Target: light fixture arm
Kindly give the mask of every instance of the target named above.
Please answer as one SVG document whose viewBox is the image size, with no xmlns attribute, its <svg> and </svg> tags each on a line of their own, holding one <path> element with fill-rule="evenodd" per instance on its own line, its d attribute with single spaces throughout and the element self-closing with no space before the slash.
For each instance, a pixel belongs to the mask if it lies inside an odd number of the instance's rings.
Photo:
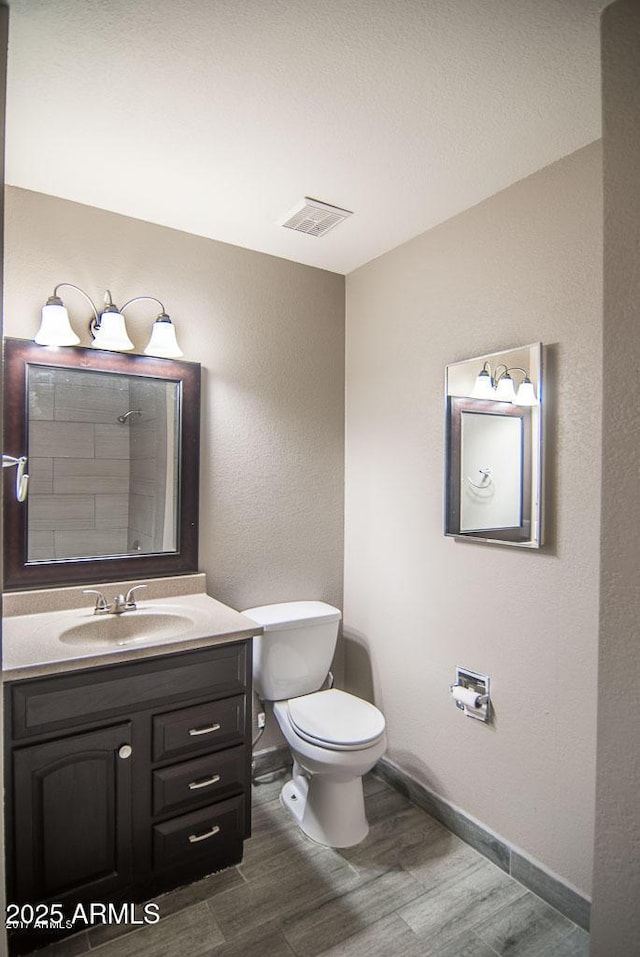
<svg viewBox="0 0 640 957">
<path fill-rule="evenodd" d="M 484 364 L 482 371 L 490 376 L 493 386 L 496 387 L 499 381 L 506 376 L 510 377 L 511 372 L 518 372 L 522 374 L 525 379 L 529 378 L 528 372 L 524 369 L 520 367 L 509 367 L 505 364 L 498 364 L 492 374 L 490 364 L 487 360 Z"/>
<path fill-rule="evenodd" d="M 99 318 L 97 310 L 92 300 L 86 292 L 76 285 L 67 282 L 63 282 L 58 284 L 54 287 L 53 296 L 49 298 L 49 302 L 53 299 L 61 301 L 57 295 L 58 289 L 64 286 L 73 288 L 81 293 L 89 303 L 94 314 L 95 319 L 91 321 L 99 324 Z"/>
<path fill-rule="evenodd" d="M 501 378 L 508 376 L 509 370 L 506 364 L 500 364 L 496 366 L 496 367 L 492 376 L 491 377 L 494 388 L 496 387 Z M 489 371 L 490 375 L 491 375 L 490 366 L 489 364 Z"/>
<path fill-rule="evenodd" d="M 147 296 L 138 296 L 133 298 L 128 301 L 121 307 L 120 312 L 124 313 L 125 309 L 132 304 L 138 301 L 152 301 L 156 303 L 160 306 L 162 315 L 167 315 L 165 308 L 163 304 L 160 300 L 155 297 Z"/>
<path fill-rule="evenodd" d="M 111 293 L 109 289 L 106 289 L 104 295 L 104 311 L 119 311 L 113 302 Z"/>
<path fill-rule="evenodd" d="M 515 371 L 521 373 L 525 379 L 529 379 L 528 373 L 526 370 L 520 367 L 505 367 L 507 372 L 500 374 L 502 375 L 509 374 Z"/>
</svg>

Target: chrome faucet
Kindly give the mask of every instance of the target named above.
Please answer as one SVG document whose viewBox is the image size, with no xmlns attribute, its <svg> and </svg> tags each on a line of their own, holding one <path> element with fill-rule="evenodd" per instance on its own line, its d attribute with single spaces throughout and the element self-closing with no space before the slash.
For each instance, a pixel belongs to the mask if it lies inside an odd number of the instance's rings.
<svg viewBox="0 0 640 957">
<path fill-rule="evenodd" d="M 130 588 L 125 595 L 121 594 L 114 597 L 109 604 L 101 591 L 94 589 L 87 589 L 83 590 L 83 594 L 92 594 L 97 596 L 94 609 L 94 615 L 111 614 L 120 615 L 128 611 L 136 610 L 137 606 L 133 596 L 136 590 L 148 587 L 144 584 L 140 584 Z"/>
</svg>

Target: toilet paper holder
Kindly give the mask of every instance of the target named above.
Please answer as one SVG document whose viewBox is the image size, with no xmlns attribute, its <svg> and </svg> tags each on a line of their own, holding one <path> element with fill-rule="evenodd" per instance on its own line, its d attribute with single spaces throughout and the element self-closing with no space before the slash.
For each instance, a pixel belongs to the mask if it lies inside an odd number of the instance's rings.
<svg viewBox="0 0 640 957">
<path fill-rule="evenodd" d="M 456 706 L 464 712 L 466 716 L 485 722 L 489 721 L 491 717 L 490 682 L 489 676 L 480 674 L 467 669 L 456 667 L 456 675 L 455 682 L 448 688 L 454 698 Z"/>
</svg>

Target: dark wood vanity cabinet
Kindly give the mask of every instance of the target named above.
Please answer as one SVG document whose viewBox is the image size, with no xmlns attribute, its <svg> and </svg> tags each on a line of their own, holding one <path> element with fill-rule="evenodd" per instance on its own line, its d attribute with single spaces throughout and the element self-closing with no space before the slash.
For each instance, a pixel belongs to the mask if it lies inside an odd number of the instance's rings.
<svg viewBox="0 0 640 957">
<path fill-rule="evenodd" d="M 13 837 L 15 850 L 12 887 L 8 898 L 13 902 L 70 901 L 90 888 L 94 899 L 100 900 L 131 884 L 133 854 L 131 761 L 119 756 L 130 745 L 131 728 L 128 723 L 18 749 L 13 754 Z"/>
<path fill-rule="evenodd" d="M 60 903 L 67 918 L 78 902 L 139 902 L 241 861 L 244 838 L 249 837 L 251 745 L 250 710 L 251 640 L 245 639 L 203 649 L 8 683 L 5 688 L 7 831 L 7 902 L 21 904 Z M 25 930 L 9 932 L 13 953 L 27 952 L 56 934 Z M 81 924 L 66 933 L 84 929 Z"/>
</svg>

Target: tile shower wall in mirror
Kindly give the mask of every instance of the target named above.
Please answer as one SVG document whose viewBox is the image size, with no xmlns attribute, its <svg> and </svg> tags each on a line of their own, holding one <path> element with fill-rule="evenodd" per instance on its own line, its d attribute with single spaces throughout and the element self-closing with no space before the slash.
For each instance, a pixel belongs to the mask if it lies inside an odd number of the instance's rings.
<svg viewBox="0 0 640 957">
<path fill-rule="evenodd" d="M 30 474 L 28 554 L 29 562 L 175 550 L 177 537 L 176 467 L 179 447 L 178 430 L 179 387 L 177 383 L 80 370 L 33 366 L 29 372 L 28 386 Z"/>
</svg>

